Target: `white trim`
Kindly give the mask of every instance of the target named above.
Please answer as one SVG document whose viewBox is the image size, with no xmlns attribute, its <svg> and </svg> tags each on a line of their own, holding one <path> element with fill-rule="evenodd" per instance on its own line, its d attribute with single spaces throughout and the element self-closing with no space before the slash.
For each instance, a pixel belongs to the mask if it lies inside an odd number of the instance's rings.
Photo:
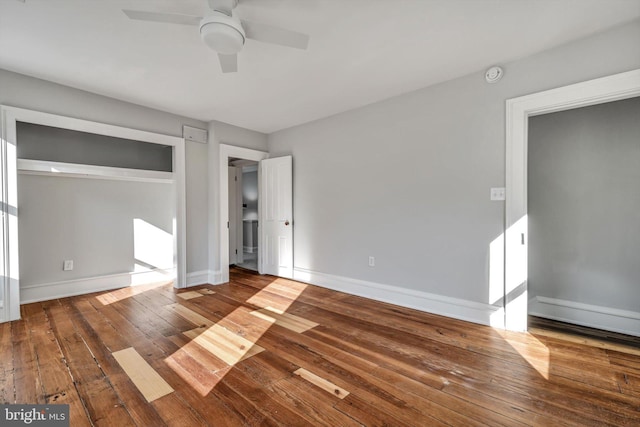
<svg viewBox="0 0 640 427">
<path fill-rule="evenodd" d="M 132 181 L 141 182 L 166 183 L 173 183 L 173 172 L 111 167 L 38 160 L 26 159 L 18 159 L 18 173 L 22 174 L 37 175 L 60 177 L 70 177 Z"/>
<path fill-rule="evenodd" d="M 0 139 L 0 200 L 4 214 L 1 221 L 2 235 L 0 236 L 1 254 L 0 282 L 3 287 L 2 291 L 3 306 L 0 321 L 16 320 L 20 318 L 19 254 L 18 245 L 18 225 L 17 210 L 18 206 L 17 193 L 17 148 L 16 141 L 17 125 L 15 112 L 0 105 L 1 134 Z"/>
<path fill-rule="evenodd" d="M 177 288 L 185 288 L 187 285 L 187 273 L 186 268 L 187 264 L 186 251 L 187 244 L 186 239 L 187 232 L 186 221 L 186 146 L 184 138 L 174 138 L 178 141 L 173 150 L 173 170 L 175 190 L 175 199 L 176 205 L 174 211 L 175 215 L 173 231 L 174 241 L 174 262 L 177 267 L 176 282 L 174 285 Z"/>
<path fill-rule="evenodd" d="M 250 253 L 254 253 L 258 251 L 258 247 L 256 246 L 243 246 L 243 252 Z"/>
<path fill-rule="evenodd" d="M 205 284 L 213 284 L 217 282 L 214 280 L 210 280 L 216 278 L 216 273 L 212 271 L 208 270 L 199 271 L 193 272 L 187 274 L 187 285 L 188 287 Z"/>
<path fill-rule="evenodd" d="M 601 306 L 587 304 L 565 300 L 538 296 L 529 300 L 529 314 L 545 318 L 567 322 L 595 328 L 608 330 L 612 331 L 636 336 L 640 336 L 640 312 L 631 311 Z"/>
<path fill-rule="evenodd" d="M 216 271 L 211 271 L 210 269 L 209 274 L 208 283 L 214 285 L 216 285 L 228 282 L 228 278 L 226 281 L 223 281 L 223 276 L 222 272 L 218 270 Z"/>
<path fill-rule="evenodd" d="M 173 178 L 175 189 L 174 225 L 173 229 L 174 243 L 174 260 L 177 271 L 177 279 L 174 283 L 176 287 L 186 287 L 186 227 L 185 142 L 184 138 L 166 135 L 52 114 L 8 106 L 0 106 L 2 121 L 1 145 L 3 181 L 1 190 L 5 201 L 14 208 L 18 208 L 17 193 L 17 161 L 15 154 L 17 135 L 16 125 L 18 121 L 109 136 L 114 137 L 170 146 L 173 147 Z M 4 281 L 6 307 L 11 313 L 3 320 L 13 320 L 19 318 L 19 307 L 20 297 L 18 253 L 18 219 L 16 215 L 6 215 L 3 226 L 5 230 L 3 263 L 5 267 L 4 272 L 10 279 Z"/>
<path fill-rule="evenodd" d="M 602 306 L 593 305 L 582 303 L 566 300 L 545 297 L 543 296 L 537 296 L 536 300 L 541 303 L 565 307 L 597 313 L 606 314 L 614 316 L 627 318 L 631 319 L 640 320 L 640 312 L 619 309 Z"/>
<path fill-rule="evenodd" d="M 161 134 L 129 128 L 97 122 L 31 110 L 16 107 L 6 106 L 1 106 L 8 112 L 9 112 L 20 121 L 35 124 L 96 134 L 118 138 L 127 139 L 171 146 L 176 146 L 184 143 L 184 138 Z"/>
<path fill-rule="evenodd" d="M 294 271 L 294 280 L 319 286 L 338 291 L 371 299 L 448 317 L 485 325 L 494 325 L 495 319 L 501 319 L 503 315 L 501 307 L 450 297 L 394 286 L 328 274 L 296 267 Z"/>
<path fill-rule="evenodd" d="M 192 272 L 187 274 L 187 285 L 188 287 L 200 285 L 204 284 L 217 285 L 223 283 L 222 278 L 222 274 L 220 271 L 206 270 L 202 270 L 200 271 Z"/>
<path fill-rule="evenodd" d="M 505 285 L 508 294 L 510 289 L 519 288 L 526 302 L 527 285 L 525 275 L 523 283 L 520 276 L 522 268 L 526 272 L 526 246 L 521 245 L 520 233 L 525 234 L 525 242 L 528 242 L 526 222 L 527 208 L 527 164 L 528 120 L 530 116 L 576 108 L 640 96 L 640 69 L 635 70 L 507 100 L 506 105 L 506 191 L 505 218 Z M 517 298 L 518 302 L 510 306 L 509 299 L 505 294 L 506 307 L 505 318 L 506 328 L 513 330 L 526 330 L 526 304 L 521 304 L 523 298 Z"/>
<path fill-rule="evenodd" d="M 166 270 L 155 269 L 148 271 L 122 273 L 56 282 L 35 284 L 21 286 L 20 304 L 24 304 L 73 296 L 102 291 L 153 283 L 173 281 L 175 277 L 175 269 Z"/>
<path fill-rule="evenodd" d="M 261 151 L 224 144 L 220 144 L 219 165 L 219 192 L 220 196 L 219 211 L 219 216 L 220 220 L 219 227 L 219 237 L 218 256 L 221 278 L 215 283 L 225 283 L 229 281 L 229 232 L 227 225 L 229 218 L 228 199 L 228 165 L 230 157 L 256 161 L 258 162 L 267 158 L 269 153 Z M 261 265 L 260 259 L 261 255 L 259 252 L 258 266 Z M 258 210 L 260 210 L 260 199 L 259 206 Z M 260 189 L 260 181 L 258 185 Z"/>
</svg>

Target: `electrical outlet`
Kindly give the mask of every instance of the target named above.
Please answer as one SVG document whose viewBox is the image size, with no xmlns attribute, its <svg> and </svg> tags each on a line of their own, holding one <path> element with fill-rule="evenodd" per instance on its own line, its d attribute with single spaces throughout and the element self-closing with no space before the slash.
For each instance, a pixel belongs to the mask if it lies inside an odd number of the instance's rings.
<svg viewBox="0 0 640 427">
<path fill-rule="evenodd" d="M 69 271 L 73 270 L 73 260 L 64 260 L 63 267 L 63 271 Z"/>
<path fill-rule="evenodd" d="M 506 192 L 504 187 L 499 187 L 501 188 L 491 188 L 491 195 L 490 199 L 493 201 L 503 201 L 505 200 Z"/>
<path fill-rule="evenodd" d="M 375 265 L 375 257 L 373 256 L 369 256 L 368 263 L 368 264 L 370 267 L 374 267 Z"/>
</svg>

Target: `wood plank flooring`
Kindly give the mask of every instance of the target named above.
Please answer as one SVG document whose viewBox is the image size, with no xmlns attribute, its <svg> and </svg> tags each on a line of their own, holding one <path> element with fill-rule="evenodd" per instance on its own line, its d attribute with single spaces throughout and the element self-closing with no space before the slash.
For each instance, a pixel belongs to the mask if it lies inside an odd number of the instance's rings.
<svg viewBox="0 0 640 427">
<path fill-rule="evenodd" d="M 603 340 L 576 339 L 567 333 L 536 326 L 532 333 L 512 333 L 390 305 L 271 276 L 261 276 L 233 268 L 229 285 L 195 287 L 177 293 L 169 284 L 129 288 L 21 306 L 23 320 L 0 324 L 0 401 L 6 403 L 69 403 L 72 426 L 409 426 L 640 426 L 640 346 L 633 340 L 620 340 L 601 346 Z M 154 384 L 162 384 L 162 390 L 154 394 Z"/>
</svg>

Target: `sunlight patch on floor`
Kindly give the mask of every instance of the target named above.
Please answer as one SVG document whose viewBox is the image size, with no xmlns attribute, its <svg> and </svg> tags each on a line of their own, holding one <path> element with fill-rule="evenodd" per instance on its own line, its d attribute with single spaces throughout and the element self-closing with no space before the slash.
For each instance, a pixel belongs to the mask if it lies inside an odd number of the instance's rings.
<svg viewBox="0 0 640 427">
<path fill-rule="evenodd" d="M 190 299 L 201 297 L 205 294 L 202 293 L 197 291 L 186 291 L 188 292 L 184 292 L 176 294 L 179 298 L 187 300 Z"/>
<path fill-rule="evenodd" d="M 290 306 L 308 286 L 300 282 L 286 281 L 286 284 L 277 282 L 284 279 L 279 279 L 274 281 L 247 300 L 248 303 L 263 308 L 271 307 L 273 309 L 283 312 L 287 310 Z"/>
<path fill-rule="evenodd" d="M 171 304 L 165 307 L 198 326 L 183 333 L 183 338 L 175 337 L 171 340 L 180 345 L 180 349 L 164 360 L 168 366 L 195 390 L 205 397 L 234 365 L 265 350 L 256 343 L 273 324 L 278 324 L 298 332 L 312 328 L 318 324 L 296 316 L 284 313 L 308 286 L 295 282 L 279 283 L 275 280 L 246 301 L 252 305 L 262 307 L 259 311 L 241 305 L 223 318 L 215 322 L 179 303 Z M 179 344 L 185 336 L 190 342 Z"/>
<path fill-rule="evenodd" d="M 108 305 L 145 292 L 171 284 L 173 280 L 168 281 L 164 280 L 165 281 L 156 281 L 139 284 L 132 284 L 128 286 L 96 296 L 96 299 L 103 305 Z"/>
<path fill-rule="evenodd" d="M 505 341 L 532 367 L 544 378 L 548 381 L 550 370 L 550 353 L 548 348 L 534 336 L 528 333 L 523 333 L 500 330 L 495 331 L 500 334 Z M 509 338 L 516 333 L 527 337 L 527 342 L 522 342 L 522 339 Z"/>
<path fill-rule="evenodd" d="M 203 330 L 197 329 L 184 332 L 184 335 L 191 339 L 193 343 L 196 343 L 226 363 L 232 366 L 245 359 L 264 351 L 263 348 L 241 336 L 218 324 L 217 324 Z"/>
<path fill-rule="evenodd" d="M 298 333 L 302 333 L 319 325 L 318 324 L 303 318 L 277 310 L 271 307 L 266 307 L 262 309 L 253 311 L 249 314 L 274 324 L 281 326 Z"/>
</svg>

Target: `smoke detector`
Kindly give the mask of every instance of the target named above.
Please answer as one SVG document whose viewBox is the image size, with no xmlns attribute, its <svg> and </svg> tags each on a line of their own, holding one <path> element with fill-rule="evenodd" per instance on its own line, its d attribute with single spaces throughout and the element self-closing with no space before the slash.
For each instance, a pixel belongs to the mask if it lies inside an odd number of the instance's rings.
<svg viewBox="0 0 640 427">
<path fill-rule="evenodd" d="M 504 73 L 501 67 L 497 66 L 495 66 L 488 69 L 485 74 L 485 80 L 489 83 L 495 83 L 499 81 L 503 76 Z"/>
</svg>

